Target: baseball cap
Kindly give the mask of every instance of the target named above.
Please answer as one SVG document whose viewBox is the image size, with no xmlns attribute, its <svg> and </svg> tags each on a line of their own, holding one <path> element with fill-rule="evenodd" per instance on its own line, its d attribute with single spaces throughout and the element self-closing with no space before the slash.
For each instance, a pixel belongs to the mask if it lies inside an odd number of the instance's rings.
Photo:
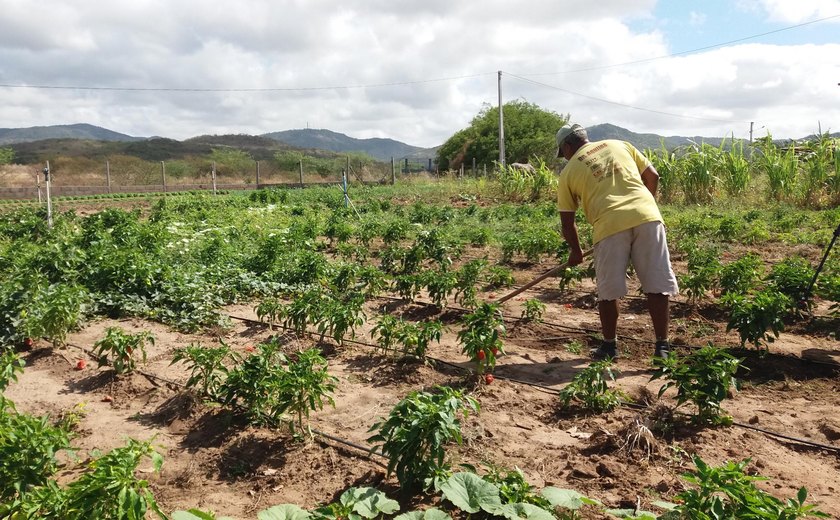
<svg viewBox="0 0 840 520">
<path fill-rule="evenodd" d="M 557 157 L 562 157 L 561 146 L 570 135 L 574 134 L 583 139 L 587 139 L 587 136 L 585 128 L 578 124 L 566 124 L 559 129 L 556 135 L 557 151 Z"/>
</svg>

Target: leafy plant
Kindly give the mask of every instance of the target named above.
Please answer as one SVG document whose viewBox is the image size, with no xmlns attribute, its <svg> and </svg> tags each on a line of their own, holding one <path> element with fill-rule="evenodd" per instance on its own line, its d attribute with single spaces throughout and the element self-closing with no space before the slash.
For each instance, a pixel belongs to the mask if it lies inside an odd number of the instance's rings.
<svg viewBox="0 0 840 520">
<path fill-rule="evenodd" d="M 279 385 L 280 401 L 284 410 L 297 418 L 298 432 L 306 431 L 311 437 L 312 433 L 308 424 L 309 412 L 323 409 L 325 401 L 334 407 L 334 401 L 331 395 L 335 390 L 338 379 L 327 372 L 327 362 L 322 356 L 318 349 L 313 348 L 298 353 L 290 363 L 286 372 Z M 290 428 L 294 434 L 294 423 L 290 422 Z"/>
<path fill-rule="evenodd" d="M 719 277 L 719 284 L 723 294 L 733 293 L 736 294 L 746 294 L 750 292 L 754 286 L 762 276 L 763 266 L 761 259 L 756 253 L 748 253 L 747 254 L 728 264 L 721 267 Z"/>
<path fill-rule="evenodd" d="M 747 296 L 731 293 L 724 296 L 721 301 L 730 309 L 730 316 L 727 326 L 727 332 L 733 329 L 738 330 L 742 347 L 749 341 L 757 348 L 772 343 L 784 328 L 783 319 L 791 305 L 791 298 L 773 289 L 767 288 L 751 296 Z"/>
<path fill-rule="evenodd" d="M 60 425 L 53 425 L 47 416 L 36 417 L 16 412 L 8 401 L 4 401 L 0 397 L 0 501 L 23 496 L 31 487 L 44 485 L 51 476 L 57 471 L 59 462 L 56 457 L 58 451 L 68 449 L 70 444 L 70 432 Z"/>
<path fill-rule="evenodd" d="M 283 317 L 284 304 L 275 298 L 265 298 L 254 308 L 259 321 L 264 322 L 268 324 L 269 330 L 273 330 L 273 326 L 274 322 Z"/>
<path fill-rule="evenodd" d="M 673 515 L 669 514 L 668 518 L 688 518 L 700 520 L 726 519 L 777 520 L 791 520 L 808 517 L 829 518 L 827 514 L 818 511 L 814 505 L 806 505 L 807 491 L 804 487 L 800 488 L 797 496 L 784 502 L 756 487 L 755 482 L 768 479 L 762 477 L 749 475 L 744 471 L 751 459 L 736 462 L 729 462 L 717 467 L 708 466 L 700 457 L 695 455 L 693 459 L 696 469 L 696 473 L 683 475 L 683 479 L 698 487 L 679 493 L 676 497 L 681 503 L 674 508 Z"/>
<path fill-rule="evenodd" d="M 678 357 L 672 353 L 666 358 L 655 358 L 654 363 L 656 370 L 650 380 L 667 379 L 659 391 L 660 398 L 670 387 L 677 387 L 677 408 L 689 401 L 697 407 L 697 413 L 693 418 L 695 423 L 719 425 L 732 423 L 731 417 L 723 415 L 720 404 L 727 396 L 731 387 L 738 388 L 739 384 L 735 375 L 742 361 L 710 344 L 684 357 Z"/>
<path fill-rule="evenodd" d="M 154 337 L 150 332 L 144 331 L 133 334 L 129 333 L 118 327 L 108 327 L 105 336 L 94 344 L 94 351 L 99 359 L 99 367 L 111 362 L 115 371 L 119 374 L 129 373 L 135 370 L 136 366 L 135 357 L 139 355 L 144 363 L 147 359 L 146 344 L 154 345 Z"/>
<path fill-rule="evenodd" d="M 402 487 L 409 489 L 428 488 L 433 486 L 435 477 L 445 474 L 448 467 L 445 461 L 445 447 L 450 442 L 462 443 L 459 414 L 463 413 L 466 418 L 470 411 L 477 412 L 480 404 L 474 399 L 448 387 L 437 387 L 438 393 L 412 392 L 392 409 L 388 418 L 373 425 L 369 431 L 378 433 L 368 438 L 368 442 L 380 443 L 374 448 L 379 448 L 389 459 L 387 470 L 389 474 L 395 472 Z"/>
<path fill-rule="evenodd" d="M 680 285 L 688 296 L 689 301 L 696 303 L 705 298 L 707 292 L 714 287 L 717 282 L 719 270 L 720 270 L 719 253 L 715 248 L 707 247 L 703 247 L 693 243 L 688 249 L 688 274 L 680 277 Z"/>
<path fill-rule="evenodd" d="M 423 358 L 430 342 L 434 340 L 440 342 L 443 326 L 440 321 L 431 321 L 415 324 L 407 322 L 400 318 L 388 314 L 380 316 L 370 335 L 378 338 L 378 344 L 386 353 L 393 352 L 399 352 L 405 355 L 412 355 L 418 358 Z"/>
<path fill-rule="evenodd" d="M 208 348 L 197 343 L 193 343 L 186 347 L 176 349 L 170 365 L 180 362 L 184 362 L 191 373 L 185 385 L 189 388 L 198 388 L 201 394 L 213 398 L 217 398 L 223 378 L 227 376 L 228 371 L 223 362 L 229 357 L 234 357 L 229 346 L 221 339 L 220 346 L 215 348 Z"/>
<path fill-rule="evenodd" d="M 526 321 L 540 321 L 546 309 L 546 305 L 541 301 L 535 298 L 524 301 L 524 306 L 521 314 L 521 318 Z"/>
<path fill-rule="evenodd" d="M 486 276 L 485 280 L 488 288 L 493 288 L 508 287 L 512 286 L 515 282 L 511 269 L 503 266 L 496 265 L 488 268 L 486 272 Z"/>
<path fill-rule="evenodd" d="M 351 487 L 342 493 L 338 501 L 318 508 L 312 511 L 311 518 L 315 520 L 358 520 L 367 519 L 371 520 L 386 515 L 391 515 L 399 510 L 399 504 L 394 500 L 390 499 L 383 493 L 375 488 L 365 487 Z M 261 520 L 273 518 L 269 516 L 263 516 Z M 263 513 L 271 512 L 270 508 Z"/>
<path fill-rule="evenodd" d="M 17 381 L 17 374 L 22 373 L 26 362 L 17 354 L 11 350 L 2 350 L 0 353 L 0 394 L 2 394 L 11 382 Z M 2 408 L 2 395 L 0 395 L 0 408 Z"/>
<path fill-rule="evenodd" d="M 83 519 L 94 518 L 106 520 L 142 519 L 149 509 L 162 519 L 167 519 L 166 515 L 160 510 L 149 488 L 149 482 L 144 479 L 136 479 L 135 473 L 140 462 L 146 458 L 151 459 L 154 471 L 159 472 L 163 463 L 163 457 L 152 447 L 150 442 L 140 442 L 129 438 L 126 446 L 115 449 L 91 462 L 84 474 L 66 487 L 66 508 L 63 514 L 57 514 L 52 518 L 73 518 Z"/>
<path fill-rule="evenodd" d="M 810 308 L 813 303 L 809 297 L 806 302 L 806 295 L 814 274 L 814 270 L 806 259 L 799 257 L 790 257 L 785 259 L 773 266 L 767 280 L 772 288 L 785 295 L 790 299 L 791 306 L 795 309 L 797 305 L 802 305 L 806 308 Z"/>
<path fill-rule="evenodd" d="M 219 388 L 219 396 L 224 404 L 238 403 L 243 406 L 250 420 L 255 423 L 276 426 L 281 423 L 286 404 L 281 397 L 281 389 L 286 372 L 287 357 L 279 350 L 279 344 L 275 341 L 258 345 L 257 352 L 246 357 L 242 363 L 231 369 Z"/>
<path fill-rule="evenodd" d="M 462 321 L 464 328 L 458 332 L 458 338 L 463 353 L 478 362 L 477 372 L 482 375 L 488 368 L 492 370 L 495 365 L 497 355 L 504 352 L 501 336 L 505 334 L 504 320 L 498 304 L 482 303 L 472 313 L 465 316 Z"/>
<path fill-rule="evenodd" d="M 579 402 L 584 409 L 600 413 L 612 410 L 620 404 L 625 395 L 619 389 L 610 389 L 608 383 L 615 380 L 614 373 L 611 360 L 608 359 L 594 362 L 575 376 L 571 382 L 559 392 L 561 406 L 565 409 L 569 407 L 573 401 Z"/>
</svg>

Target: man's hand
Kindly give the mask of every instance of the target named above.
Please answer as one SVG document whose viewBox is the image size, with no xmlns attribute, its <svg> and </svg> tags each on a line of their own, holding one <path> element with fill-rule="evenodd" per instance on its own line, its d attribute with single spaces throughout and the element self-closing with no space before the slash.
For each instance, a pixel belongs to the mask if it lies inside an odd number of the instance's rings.
<svg viewBox="0 0 840 520">
<path fill-rule="evenodd" d="M 583 254 L 582 250 L 578 247 L 571 250 L 569 256 L 567 264 L 570 267 L 576 266 L 582 263 L 583 259 Z"/>
</svg>

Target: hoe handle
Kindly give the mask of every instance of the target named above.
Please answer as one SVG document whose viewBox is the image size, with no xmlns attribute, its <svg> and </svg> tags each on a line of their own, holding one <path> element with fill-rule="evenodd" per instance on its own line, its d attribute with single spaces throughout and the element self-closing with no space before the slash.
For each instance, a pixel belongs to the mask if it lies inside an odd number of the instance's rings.
<svg viewBox="0 0 840 520">
<path fill-rule="evenodd" d="M 508 300 L 541 282 L 547 278 L 555 276 L 560 272 L 568 267 L 568 262 L 567 262 L 555 267 L 510 293 L 496 300 L 494 303 L 500 304 Z M 583 253 L 582 259 L 588 257 L 593 251 L 591 248 Z"/>
</svg>

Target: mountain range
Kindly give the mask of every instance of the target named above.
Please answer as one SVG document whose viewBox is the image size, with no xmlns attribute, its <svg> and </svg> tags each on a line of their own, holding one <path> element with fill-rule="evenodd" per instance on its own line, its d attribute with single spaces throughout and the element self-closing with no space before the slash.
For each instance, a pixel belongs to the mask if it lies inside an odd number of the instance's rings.
<svg viewBox="0 0 840 520">
<path fill-rule="evenodd" d="M 242 135 L 200 136 L 181 141 L 158 137 L 136 137 L 88 124 L 73 124 L 22 128 L 0 128 L 0 146 L 11 146 L 15 151 L 16 158 L 21 162 L 36 161 L 45 154 L 55 153 L 59 150 L 70 155 L 83 154 L 105 155 L 109 153 L 128 153 L 151 160 L 164 160 L 189 154 L 209 153 L 213 146 L 231 146 L 246 150 L 257 160 L 268 159 L 278 150 L 302 149 L 314 153 L 335 153 L 362 152 L 380 160 L 423 159 L 435 157 L 437 149 L 414 146 L 391 139 L 375 138 L 359 139 L 325 129 L 302 129 L 271 132 L 256 136 Z M 614 139 L 629 141 L 639 149 L 658 148 L 663 144 L 669 149 L 695 142 L 704 142 L 718 147 L 724 138 L 669 136 L 635 132 L 610 124 L 599 124 L 587 128 L 591 140 Z M 73 146 L 68 145 L 67 140 L 77 140 Z"/>
</svg>

